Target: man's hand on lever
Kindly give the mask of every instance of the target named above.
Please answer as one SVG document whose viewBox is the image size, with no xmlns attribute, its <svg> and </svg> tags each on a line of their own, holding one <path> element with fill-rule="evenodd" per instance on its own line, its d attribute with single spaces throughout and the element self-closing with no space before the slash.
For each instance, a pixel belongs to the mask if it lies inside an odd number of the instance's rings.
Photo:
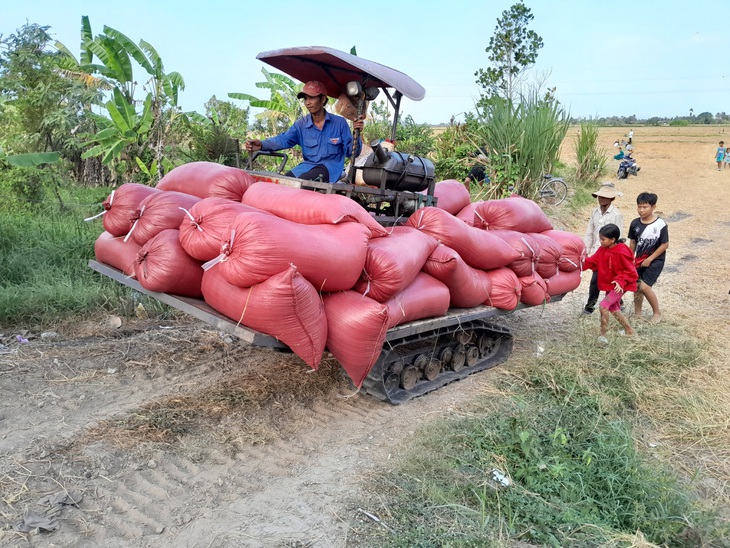
<svg viewBox="0 0 730 548">
<path fill-rule="evenodd" d="M 247 140 L 245 143 L 245 147 L 248 152 L 253 152 L 261 150 L 262 146 L 262 144 L 261 140 L 253 139 L 255 140 Z"/>
</svg>

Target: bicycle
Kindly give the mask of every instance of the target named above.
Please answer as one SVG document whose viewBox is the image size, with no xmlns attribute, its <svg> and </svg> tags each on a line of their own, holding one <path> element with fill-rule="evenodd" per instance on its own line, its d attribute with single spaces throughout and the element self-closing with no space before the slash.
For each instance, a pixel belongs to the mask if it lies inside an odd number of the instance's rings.
<svg viewBox="0 0 730 548">
<path fill-rule="evenodd" d="M 559 177 L 555 177 L 551 174 L 545 174 L 543 177 L 543 183 L 539 191 L 538 196 L 540 200 L 547 205 L 556 206 L 560 204 L 566 199 L 568 190 L 567 185 L 563 179 Z"/>
</svg>

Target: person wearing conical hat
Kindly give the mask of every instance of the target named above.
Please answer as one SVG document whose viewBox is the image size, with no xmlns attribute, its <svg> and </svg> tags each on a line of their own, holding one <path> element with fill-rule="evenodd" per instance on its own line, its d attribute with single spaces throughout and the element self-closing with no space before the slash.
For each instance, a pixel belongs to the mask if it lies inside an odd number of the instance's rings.
<svg viewBox="0 0 730 548">
<path fill-rule="evenodd" d="M 618 226 L 622 235 L 624 231 L 622 214 L 614 204 L 615 199 L 624 194 L 617 190 L 613 183 L 608 182 L 602 184 L 598 190 L 592 193 L 593 197 L 597 198 L 598 205 L 591 213 L 584 239 L 587 256 L 594 255 L 600 246 L 599 232 L 602 227 L 611 224 Z M 598 280 L 597 271 L 594 271 L 590 282 L 588 300 L 583 310 L 584 314 L 592 314 L 596 306 L 600 293 L 598 286 Z"/>
</svg>

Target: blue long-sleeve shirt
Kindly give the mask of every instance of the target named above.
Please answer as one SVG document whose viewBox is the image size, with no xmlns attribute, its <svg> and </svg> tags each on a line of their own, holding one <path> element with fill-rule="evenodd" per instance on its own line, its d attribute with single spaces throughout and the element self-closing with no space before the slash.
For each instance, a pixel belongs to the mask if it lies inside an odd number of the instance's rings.
<svg viewBox="0 0 730 548">
<path fill-rule="evenodd" d="M 319 164 L 324 165 L 328 170 L 330 182 L 336 182 L 340 177 L 343 171 L 345 158 L 350 156 L 352 149 L 353 141 L 351 131 L 347 120 L 340 116 L 325 112 L 325 122 L 321 130 L 314 125 L 311 114 L 299 119 L 285 132 L 277 136 L 262 141 L 262 151 L 276 151 L 291 148 L 297 144 L 301 147 L 304 161 L 290 171 L 297 177 Z M 354 156 L 359 156 L 362 143 L 358 140 Z"/>
</svg>

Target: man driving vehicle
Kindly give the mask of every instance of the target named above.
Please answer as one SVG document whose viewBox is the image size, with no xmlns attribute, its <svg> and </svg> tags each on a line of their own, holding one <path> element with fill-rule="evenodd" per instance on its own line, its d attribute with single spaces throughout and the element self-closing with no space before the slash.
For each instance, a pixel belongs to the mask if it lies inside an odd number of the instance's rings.
<svg viewBox="0 0 730 548">
<path fill-rule="evenodd" d="M 277 136 L 264 140 L 246 140 L 245 147 L 249 153 L 261 150 L 266 151 L 276 151 L 300 145 L 303 155 L 303 161 L 284 175 L 307 180 L 318 180 L 324 182 L 337 182 L 343 172 L 345 159 L 352 153 L 353 139 L 349 124 L 345 118 L 328 112 L 324 108 L 328 100 L 326 89 L 322 83 L 313 80 L 307 82 L 297 97 L 302 99 L 309 114 L 299 119 L 285 132 Z M 362 130 L 365 121 L 361 119 L 353 122 L 353 129 Z M 359 155 L 363 143 L 359 138 L 354 153 L 355 157 Z"/>
</svg>

